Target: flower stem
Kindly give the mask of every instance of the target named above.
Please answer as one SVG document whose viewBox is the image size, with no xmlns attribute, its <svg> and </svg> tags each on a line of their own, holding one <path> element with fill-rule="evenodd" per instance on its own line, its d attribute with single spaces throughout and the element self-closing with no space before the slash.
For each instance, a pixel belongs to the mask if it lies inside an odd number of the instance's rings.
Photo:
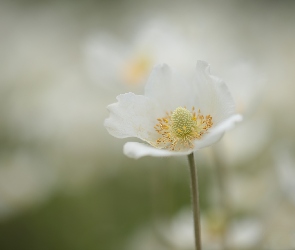
<svg viewBox="0 0 295 250">
<path fill-rule="evenodd" d="M 188 155 L 188 159 L 190 168 L 191 182 L 192 202 L 194 218 L 194 224 L 195 242 L 196 250 L 201 250 L 201 236 L 200 219 L 199 200 L 198 184 L 198 180 L 197 171 L 194 160 L 194 154 L 192 153 Z"/>
</svg>

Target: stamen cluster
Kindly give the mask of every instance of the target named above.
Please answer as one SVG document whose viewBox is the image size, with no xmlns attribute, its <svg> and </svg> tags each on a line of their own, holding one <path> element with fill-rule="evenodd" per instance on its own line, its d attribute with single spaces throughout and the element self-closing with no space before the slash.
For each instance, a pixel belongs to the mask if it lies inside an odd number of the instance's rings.
<svg viewBox="0 0 295 250">
<path fill-rule="evenodd" d="M 197 114 L 194 107 L 190 111 L 184 107 L 178 107 L 172 112 L 167 112 L 165 117 L 157 119 L 158 121 L 154 128 L 160 134 L 160 138 L 157 141 L 157 147 L 161 148 L 165 148 L 177 151 L 191 148 L 192 150 L 194 147 L 193 141 L 201 138 L 203 134 L 207 132 L 208 129 L 212 127 L 213 123 L 212 118 L 209 114 L 205 117 L 201 114 L 200 108 Z"/>
</svg>

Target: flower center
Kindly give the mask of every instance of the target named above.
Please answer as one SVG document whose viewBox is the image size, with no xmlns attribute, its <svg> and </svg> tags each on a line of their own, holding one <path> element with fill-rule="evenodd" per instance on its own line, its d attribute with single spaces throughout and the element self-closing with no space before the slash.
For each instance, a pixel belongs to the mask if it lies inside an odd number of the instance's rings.
<svg viewBox="0 0 295 250">
<path fill-rule="evenodd" d="M 196 114 L 194 106 L 191 111 L 190 111 L 184 107 L 178 107 L 172 112 L 167 112 L 165 117 L 157 119 L 159 121 L 154 128 L 160 135 L 155 146 L 161 148 L 165 148 L 176 151 L 195 148 L 194 147 L 193 141 L 197 139 L 201 139 L 202 135 L 207 132 L 208 129 L 212 127 L 213 123 L 212 118 L 209 114 L 205 117 L 202 115 L 200 109 Z"/>
<path fill-rule="evenodd" d="M 184 138 L 190 135 L 193 131 L 194 124 L 193 117 L 190 111 L 189 111 L 185 108 L 179 107 L 175 110 L 174 110 L 171 116 L 171 131 L 176 137 L 180 138 Z"/>
</svg>

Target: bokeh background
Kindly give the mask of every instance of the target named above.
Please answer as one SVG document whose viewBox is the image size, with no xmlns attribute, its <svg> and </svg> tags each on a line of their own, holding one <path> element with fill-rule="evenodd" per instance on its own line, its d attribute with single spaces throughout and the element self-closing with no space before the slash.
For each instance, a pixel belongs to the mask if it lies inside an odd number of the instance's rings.
<svg viewBox="0 0 295 250">
<path fill-rule="evenodd" d="M 134 1 L 130 0 L 72 1 L 1 0 L 0 5 L 0 250 L 7 250 L 93 250 L 194 250 L 190 202 L 189 175 L 186 157 L 129 159 L 123 155 L 122 148 L 126 140 L 119 140 L 109 135 L 102 123 L 108 115 L 106 106 L 116 101 L 115 97 L 120 93 L 129 92 L 142 93 L 147 76 L 156 63 L 166 63 L 179 73 L 187 75 L 193 72 L 197 59 L 206 60 L 211 64 L 212 72 L 227 82 L 237 105 L 237 111 L 244 115 L 244 121 L 214 146 L 197 152 L 195 158 L 199 172 L 203 249 L 245 249 L 286 250 L 295 249 L 295 97 L 295 1 L 188 1 Z"/>
</svg>

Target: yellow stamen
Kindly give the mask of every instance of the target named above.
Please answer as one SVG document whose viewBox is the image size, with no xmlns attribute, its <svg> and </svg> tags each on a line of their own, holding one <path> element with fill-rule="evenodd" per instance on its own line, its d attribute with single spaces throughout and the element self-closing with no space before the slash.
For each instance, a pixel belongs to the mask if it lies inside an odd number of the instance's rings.
<svg viewBox="0 0 295 250">
<path fill-rule="evenodd" d="M 190 111 L 184 107 L 178 107 L 172 112 L 166 112 L 166 117 L 161 118 L 157 119 L 158 122 L 155 126 L 155 130 L 160 134 L 160 138 L 157 141 L 157 146 L 162 148 L 166 148 L 172 150 L 181 150 L 195 147 L 193 141 L 197 139 L 201 139 L 202 135 L 206 133 L 213 125 L 212 119 L 211 115 L 202 116 L 200 109 L 198 109 L 198 114 L 196 114 L 194 106 L 191 111 Z"/>
</svg>

